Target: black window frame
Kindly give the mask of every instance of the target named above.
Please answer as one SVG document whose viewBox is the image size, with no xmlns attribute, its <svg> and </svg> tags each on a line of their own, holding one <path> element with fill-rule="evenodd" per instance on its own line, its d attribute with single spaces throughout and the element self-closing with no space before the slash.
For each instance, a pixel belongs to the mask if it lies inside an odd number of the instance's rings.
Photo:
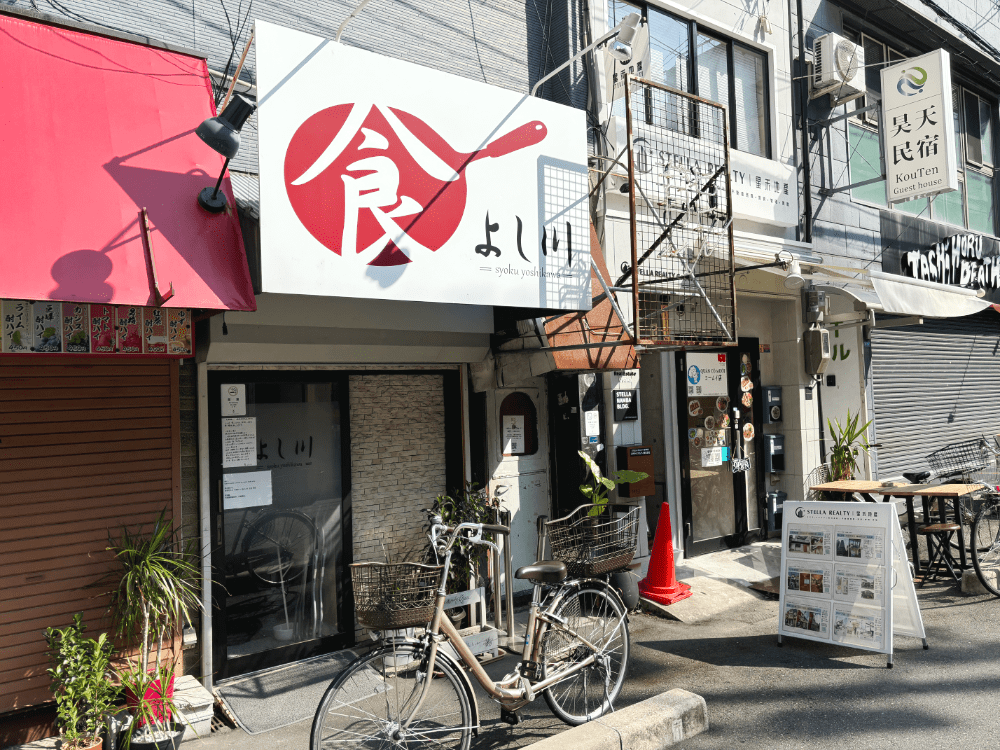
<svg viewBox="0 0 1000 750">
<path fill-rule="evenodd" d="M 652 3 L 633 0 L 621 0 L 622 5 L 630 6 L 638 10 L 647 24 L 650 9 L 688 27 L 688 71 L 687 92 L 697 96 L 701 96 L 698 89 L 698 57 L 697 46 L 699 33 L 726 44 L 728 83 L 728 102 L 724 104 L 729 122 L 729 144 L 731 149 L 757 156 L 751 152 L 741 150 L 737 137 L 737 120 L 735 68 L 735 48 L 739 47 L 761 57 L 764 68 L 763 84 L 764 92 L 764 105 L 763 109 L 764 125 L 763 153 L 759 157 L 773 160 L 770 64 L 769 56 L 766 51 L 706 26 L 700 26 L 695 20 L 686 18 Z M 691 123 L 697 128 L 696 117 Z M 611 11 L 611 2 L 607 9 Z"/>
</svg>

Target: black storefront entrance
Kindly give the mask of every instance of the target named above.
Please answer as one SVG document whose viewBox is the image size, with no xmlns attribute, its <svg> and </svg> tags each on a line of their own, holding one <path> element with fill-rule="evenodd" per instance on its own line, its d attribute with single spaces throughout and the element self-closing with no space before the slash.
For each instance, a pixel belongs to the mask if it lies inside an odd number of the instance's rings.
<svg viewBox="0 0 1000 750">
<path fill-rule="evenodd" d="M 761 393 L 758 338 L 741 337 L 738 346 L 721 350 L 684 352 L 677 355 L 678 440 L 682 485 L 682 534 L 685 556 L 690 557 L 745 544 L 758 538 L 762 517 L 763 473 L 760 469 L 763 415 Z M 732 458 L 740 454 L 749 460 L 750 470 L 735 474 L 731 471 Z M 740 410 L 739 431 L 734 422 L 733 407 Z"/>
<path fill-rule="evenodd" d="M 213 589 L 213 662 L 216 680 L 350 646 L 354 637 L 354 615 L 350 596 L 344 586 L 352 553 L 347 375 L 326 372 L 222 371 L 209 373 L 210 455 Z"/>
</svg>

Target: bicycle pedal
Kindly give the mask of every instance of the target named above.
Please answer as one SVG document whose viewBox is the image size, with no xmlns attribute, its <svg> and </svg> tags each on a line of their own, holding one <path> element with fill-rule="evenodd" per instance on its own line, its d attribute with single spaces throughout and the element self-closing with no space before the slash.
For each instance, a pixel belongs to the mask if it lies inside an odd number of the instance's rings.
<svg viewBox="0 0 1000 750">
<path fill-rule="evenodd" d="M 500 718 L 501 721 L 510 725 L 515 726 L 521 723 L 521 718 L 516 711 L 508 710 L 501 707 Z"/>
</svg>

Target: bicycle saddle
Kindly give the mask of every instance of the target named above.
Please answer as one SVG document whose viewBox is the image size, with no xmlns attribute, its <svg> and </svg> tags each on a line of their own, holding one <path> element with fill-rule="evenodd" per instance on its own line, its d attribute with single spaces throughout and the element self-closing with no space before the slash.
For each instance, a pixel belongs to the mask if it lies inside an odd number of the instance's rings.
<svg viewBox="0 0 1000 750">
<path fill-rule="evenodd" d="M 563 562 L 555 561 L 537 561 L 533 564 L 519 568 L 515 573 L 515 578 L 523 580 L 529 580 L 541 583 L 559 583 L 566 579 L 567 575 L 567 570 L 566 566 Z"/>
</svg>

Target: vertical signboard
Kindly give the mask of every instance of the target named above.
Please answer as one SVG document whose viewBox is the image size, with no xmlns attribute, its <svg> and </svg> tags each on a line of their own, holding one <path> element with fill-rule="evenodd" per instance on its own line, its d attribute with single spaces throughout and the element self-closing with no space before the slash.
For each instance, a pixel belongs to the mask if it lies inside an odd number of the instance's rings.
<svg viewBox="0 0 1000 750">
<path fill-rule="evenodd" d="M 893 203 L 959 189 L 949 53 L 942 49 L 885 68 L 881 71 L 883 150 L 886 172 L 888 201 Z"/>
<path fill-rule="evenodd" d="M 792 636 L 888 654 L 892 664 L 893 633 L 924 638 L 924 634 L 914 587 L 907 567 L 901 563 L 902 540 L 894 504 L 802 502 L 785 503 L 784 508 L 778 637 Z M 903 619 L 899 626 L 894 625 L 894 606 L 900 608 Z"/>
</svg>

